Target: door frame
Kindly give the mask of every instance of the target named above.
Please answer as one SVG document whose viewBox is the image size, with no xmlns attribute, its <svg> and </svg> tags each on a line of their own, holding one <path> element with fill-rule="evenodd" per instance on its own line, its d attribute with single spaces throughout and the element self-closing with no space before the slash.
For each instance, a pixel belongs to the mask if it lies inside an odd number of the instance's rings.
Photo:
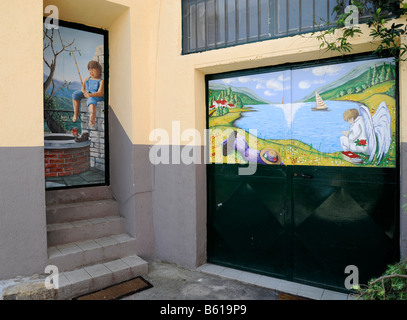
<svg viewBox="0 0 407 320">
<path fill-rule="evenodd" d="M 58 25 L 64 27 L 92 33 L 98 34 L 103 36 L 104 54 L 104 78 L 103 78 L 105 86 L 104 103 L 104 137 L 105 175 L 103 183 L 92 183 L 80 185 L 65 186 L 57 187 L 45 187 L 45 191 L 52 190 L 57 190 L 103 186 L 106 186 L 110 185 L 110 167 L 109 144 L 109 74 L 109 31 L 105 29 L 90 26 L 83 24 L 61 20 L 58 20 Z M 43 24 L 46 20 L 46 17 L 43 18 Z"/>
<path fill-rule="evenodd" d="M 382 58 L 389 58 L 390 54 L 386 52 L 380 55 L 367 52 L 340 57 L 328 58 L 298 63 L 289 63 L 280 65 L 254 68 L 243 70 L 232 71 L 215 74 L 206 75 L 205 78 L 206 93 L 205 97 L 206 115 L 206 128 L 209 129 L 209 93 L 209 81 L 212 80 L 233 77 L 255 75 L 259 73 L 284 71 L 291 68 L 295 70 L 318 65 L 332 65 L 340 63 L 352 62 Z M 397 200 L 395 204 L 395 233 L 394 238 L 399 240 L 395 249 L 400 256 L 401 248 L 400 239 L 401 233 L 400 229 L 401 201 L 400 193 L 401 185 L 401 164 L 400 143 L 401 139 L 400 128 L 400 98 L 399 93 L 400 89 L 399 66 L 399 62 L 395 61 L 396 69 L 395 101 L 396 109 L 396 135 L 395 139 L 396 147 L 396 165 L 395 169 L 396 180 Z M 289 165 L 287 169 L 287 177 L 290 181 L 287 188 L 287 206 L 289 213 L 286 219 L 286 224 L 293 224 L 294 216 L 293 208 L 294 206 L 293 191 L 291 190 L 293 186 L 293 174 L 295 166 Z M 211 178 L 209 172 L 212 172 L 212 166 L 216 166 L 216 164 L 206 163 L 207 171 L 206 177 L 207 181 L 207 232 L 209 228 L 211 204 Z M 247 165 L 231 164 L 227 165 L 239 168 L 244 167 Z M 290 243 L 290 249 L 289 255 L 293 255 L 293 245 Z M 234 266 L 223 263 L 218 263 L 233 268 Z M 293 241 L 293 237 L 290 237 L 289 241 Z M 243 267 L 237 269 L 247 270 Z M 294 232 L 294 228 L 291 228 L 291 232 Z M 207 239 L 211 236 L 207 233 Z M 301 282 L 299 279 L 293 281 Z M 301 166 L 305 168 L 310 166 Z"/>
</svg>

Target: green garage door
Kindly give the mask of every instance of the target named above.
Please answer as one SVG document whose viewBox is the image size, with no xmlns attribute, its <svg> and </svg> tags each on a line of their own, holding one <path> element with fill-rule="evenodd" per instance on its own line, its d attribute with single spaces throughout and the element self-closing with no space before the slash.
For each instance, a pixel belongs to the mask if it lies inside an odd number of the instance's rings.
<svg viewBox="0 0 407 320">
<path fill-rule="evenodd" d="M 380 275 L 388 264 L 399 259 L 398 217 L 399 213 L 399 182 L 397 140 L 397 65 L 390 59 L 357 56 L 347 60 L 342 59 L 242 72 L 208 76 L 208 117 L 210 161 L 208 169 L 208 262 L 285 279 L 338 290 L 344 290 L 345 268 L 350 265 L 358 267 L 360 283 L 365 283 L 372 277 Z"/>
</svg>

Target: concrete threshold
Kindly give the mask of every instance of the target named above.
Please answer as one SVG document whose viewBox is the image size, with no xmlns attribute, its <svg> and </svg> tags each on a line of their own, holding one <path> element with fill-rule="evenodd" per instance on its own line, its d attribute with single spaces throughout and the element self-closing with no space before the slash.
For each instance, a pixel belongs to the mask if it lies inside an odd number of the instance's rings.
<svg viewBox="0 0 407 320">
<path fill-rule="evenodd" d="M 356 300 L 353 295 L 320 288 L 298 283 L 261 275 L 239 270 L 221 266 L 207 263 L 197 268 L 198 271 L 209 274 L 242 282 L 274 290 L 285 293 L 315 300 Z"/>
</svg>

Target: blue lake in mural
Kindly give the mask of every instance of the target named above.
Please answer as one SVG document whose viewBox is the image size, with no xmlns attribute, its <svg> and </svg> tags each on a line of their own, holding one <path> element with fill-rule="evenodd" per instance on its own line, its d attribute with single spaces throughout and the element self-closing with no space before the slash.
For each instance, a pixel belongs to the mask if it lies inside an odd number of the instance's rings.
<svg viewBox="0 0 407 320">
<path fill-rule="evenodd" d="M 349 123 L 344 121 L 343 115 L 346 110 L 352 108 L 360 109 L 360 103 L 349 101 L 336 101 L 324 100 L 329 111 L 313 111 L 312 108 L 315 107 L 315 102 L 284 104 L 252 105 L 248 106 L 252 111 L 242 113 L 242 117 L 234 122 L 235 126 L 244 130 L 257 129 L 257 138 L 274 140 L 287 139 L 299 140 L 311 146 L 321 152 L 329 153 L 342 151 L 340 140 L 343 131 L 349 131 Z"/>
</svg>

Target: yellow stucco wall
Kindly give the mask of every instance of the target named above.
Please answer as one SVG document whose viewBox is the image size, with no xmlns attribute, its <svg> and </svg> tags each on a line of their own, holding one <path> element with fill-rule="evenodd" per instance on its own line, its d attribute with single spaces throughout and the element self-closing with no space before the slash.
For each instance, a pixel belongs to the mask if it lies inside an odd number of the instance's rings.
<svg viewBox="0 0 407 320">
<path fill-rule="evenodd" d="M 0 127 L 0 147 L 11 146 L 17 147 L 24 146 L 38 146 L 43 145 L 43 109 L 42 83 L 43 79 L 42 50 L 42 20 L 43 14 L 41 1 L 21 0 L 14 1 L 0 1 L 0 13 L 1 17 L 0 28 L 0 77 L 1 81 L 0 90 L 0 119 L 2 119 Z"/>
<path fill-rule="evenodd" d="M 177 0 L 24 0 L 10 1 L 0 1 L 0 13 L 2 17 L 0 32 L 0 73 L 3 82 L 0 87 L 2 124 L 0 128 L 0 146 L 43 146 L 42 75 L 43 71 L 42 54 L 42 19 L 46 5 L 56 5 L 59 9 L 60 19 L 108 29 L 110 45 L 110 81 L 109 102 L 131 141 L 135 144 L 149 144 L 149 132 L 158 127 L 171 132 L 172 121 L 180 121 L 182 130 L 196 127 L 202 134 L 205 127 L 205 74 L 302 61 L 326 58 L 335 55 L 319 49 L 318 41 L 306 36 L 298 36 L 283 38 L 188 55 L 181 55 L 182 26 L 181 1 Z M 360 36 L 354 43 L 355 53 L 372 51 L 374 47 L 369 38 Z M 407 70 L 404 62 L 400 68 L 401 89 L 407 80 Z M 400 106 L 404 105 L 407 100 L 407 95 L 400 89 Z M 407 141 L 407 132 L 401 130 L 402 141 Z M 402 124 L 407 122 L 407 116 L 402 112 Z M 189 141 L 180 141 L 183 145 Z"/>
</svg>

